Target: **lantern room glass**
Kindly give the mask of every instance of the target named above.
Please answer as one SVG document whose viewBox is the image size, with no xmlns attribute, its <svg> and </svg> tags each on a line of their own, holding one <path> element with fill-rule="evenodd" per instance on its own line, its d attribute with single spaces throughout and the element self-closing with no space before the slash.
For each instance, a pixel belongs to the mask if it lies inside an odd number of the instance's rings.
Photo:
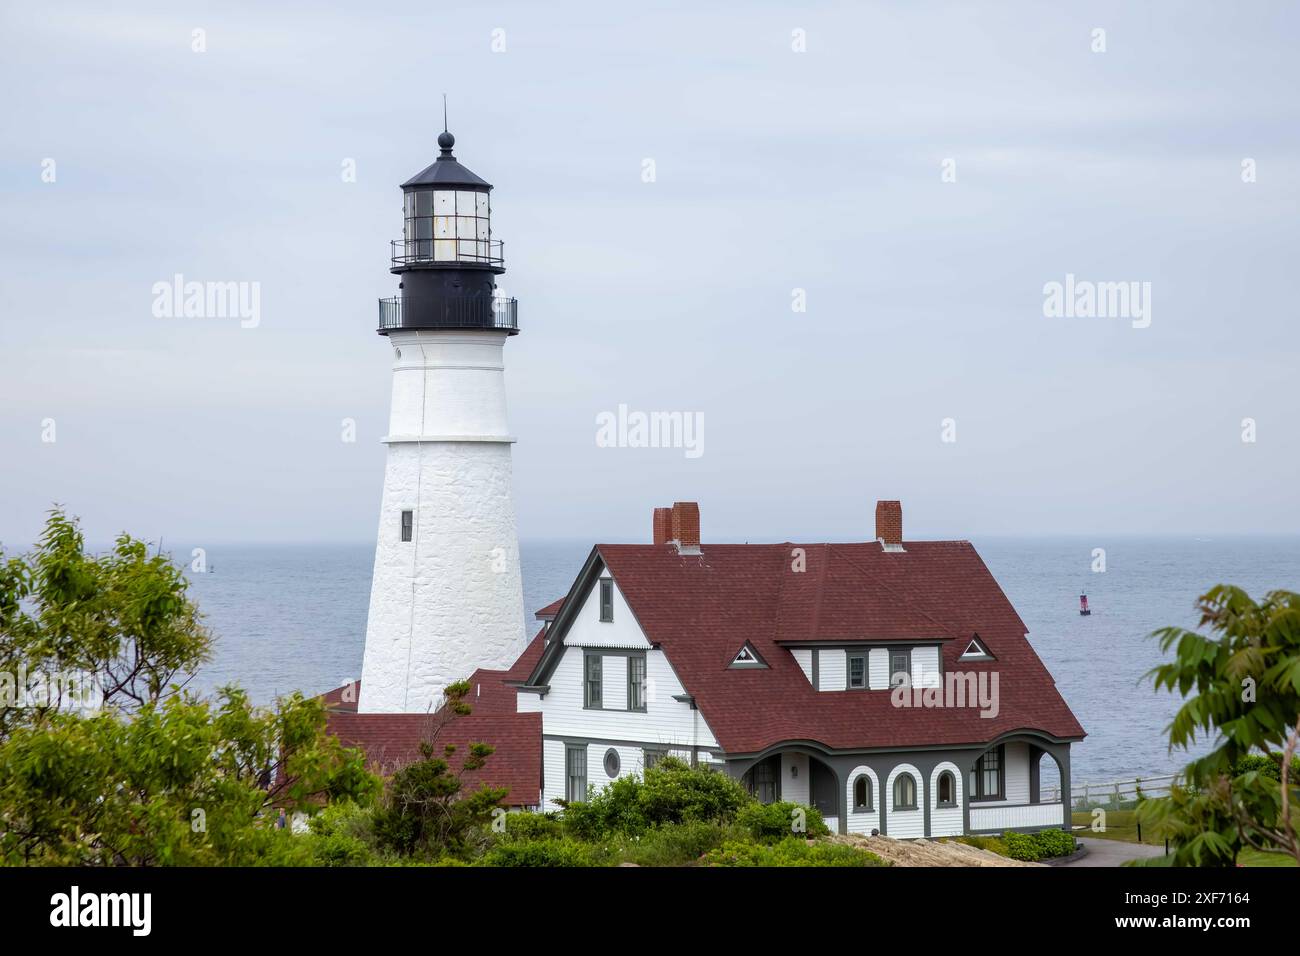
<svg viewBox="0 0 1300 956">
<path fill-rule="evenodd" d="M 488 192 L 471 190 L 440 190 L 428 189 L 405 192 L 405 255 L 409 259 L 443 262 L 490 262 L 493 258 L 491 252 L 490 201 Z"/>
</svg>

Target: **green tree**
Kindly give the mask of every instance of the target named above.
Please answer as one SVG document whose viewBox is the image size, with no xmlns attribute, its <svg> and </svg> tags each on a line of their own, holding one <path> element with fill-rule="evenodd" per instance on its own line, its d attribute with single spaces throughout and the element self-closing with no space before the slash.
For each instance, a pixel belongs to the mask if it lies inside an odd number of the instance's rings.
<svg viewBox="0 0 1300 956">
<path fill-rule="evenodd" d="M 108 711 L 90 717 L 55 711 L 38 724 L 19 726 L 0 746 L 0 861 L 10 865 L 249 865 L 309 862 L 307 848 L 286 829 L 277 828 L 279 812 L 312 814 L 329 799 L 369 800 L 378 792 L 379 780 L 365 770 L 364 758 L 324 733 L 326 716 L 321 702 L 294 695 L 270 709 L 252 707 L 243 691 L 225 687 L 211 703 L 176 694 L 159 703 L 147 702 L 128 718 Z"/>
<path fill-rule="evenodd" d="M 1154 633 L 1164 652 L 1174 651 L 1174 659 L 1150 671 L 1156 688 L 1179 692 L 1185 699 L 1168 728 L 1170 747 L 1188 749 L 1200 736 L 1213 739 L 1213 749 L 1187 764 L 1182 785 L 1166 797 L 1143 800 L 1138 808 L 1139 820 L 1173 843 L 1173 865 L 1212 866 L 1232 865 L 1243 846 L 1295 856 L 1300 863 L 1300 787 L 1294 777 L 1284 782 L 1246 759 L 1253 753 L 1282 749 L 1281 766 L 1291 766 L 1300 741 L 1300 594 L 1274 590 L 1256 604 L 1242 588 L 1219 585 L 1199 598 L 1200 626 L 1217 635 L 1210 637 L 1182 628 L 1164 628 Z"/>
<path fill-rule="evenodd" d="M 483 787 L 462 796 L 462 775 L 482 768 L 495 748 L 483 743 L 471 743 L 458 769 L 452 767 L 458 748 L 454 743 L 437 748 L 438 737 L 451 722 L 472 712 L 466 699 L 472 687 L 469 681 L 458 681 L 443 689 L 444 704 L 431 716 L 418 750 L 422 758 L 398 770 L 392 777 L 374 817 L 374 833 L 381 846 L 403 855 L 464 855 L 470 848 L 471 837 L 485 828 L 510 791 L 506 788 Z"/>
<path fill-rule="evenodd" d="M 5 682 L 0 690 L 11 697 L 28 689 L 18 686 L 20 676 L 34 677 L 51 691 L 0 702 L 0 734 L 2 740 L 15 726 L 39 721 L 69 704 L 66 684 L 51 677 L 74 675 L 80 687 L 96 687 L 95 703 L 104 708 L 127 713 L 156 702 L 186 682 L 196 668 L 210 657 L 211 638 L 187 592 L 188 583 L 182 571 L 163 554 L 150 555 L 148 545 L 123 533 L 106 555 L 87 554 L 79 524 L 57 507 L 51 511 L 39 543 L 31 555 L 7 558 L 0 552 L 0 672 Z"/>
</svg>

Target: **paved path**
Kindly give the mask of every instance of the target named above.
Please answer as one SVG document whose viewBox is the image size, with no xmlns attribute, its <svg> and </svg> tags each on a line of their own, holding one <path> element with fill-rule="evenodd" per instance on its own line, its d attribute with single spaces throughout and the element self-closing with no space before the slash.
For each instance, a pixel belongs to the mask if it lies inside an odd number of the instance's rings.
<svg viewBox="0 0 1300 956">
<path fill-rule="evenodd" d="M 1112 840 L 1083 837 L 1079 836 L 1079 841 L 1088 851 L 1084 856 L 1075 861 L 1060 865 L 1076 867 L 1117 867 L 1126 861 L 1134 859 L 1161 856 L 1165 853 L 1163 846 L 1155 846 Z"/>
</svg>

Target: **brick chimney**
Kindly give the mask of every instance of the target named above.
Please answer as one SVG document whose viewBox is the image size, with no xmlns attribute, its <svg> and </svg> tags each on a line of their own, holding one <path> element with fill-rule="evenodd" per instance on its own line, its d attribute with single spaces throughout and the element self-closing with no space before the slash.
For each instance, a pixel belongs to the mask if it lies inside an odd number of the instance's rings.
<svg viewBox="0 0 1300 956">
<path fill-rule="evenodd" d="M 902 550 L 902 515 L 901 502 L 897 500 L 878 500 L 876 504 L 876 537 L 882 544 L 886 550 Z"/>
<path fill-rule="evenodd" d="M 672 508 L 663 507 L 653 509 L 653 544 L 658 545 L 667 544 L 672 538 Z"/>
<path fill-rule="evenodd" d="M 653 544 L 658 545 L 669 543 L 674 545 L 681 554 L 700 554 L 700 518 L 698 502 L 677 502 L 670 508 L 654 508 L 653 513 Z"/>
</svg>

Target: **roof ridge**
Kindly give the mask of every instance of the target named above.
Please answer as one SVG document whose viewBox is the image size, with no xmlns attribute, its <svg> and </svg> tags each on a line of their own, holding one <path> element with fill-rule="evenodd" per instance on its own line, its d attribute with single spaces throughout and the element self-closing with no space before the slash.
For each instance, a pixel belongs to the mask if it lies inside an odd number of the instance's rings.
<svg viewBox="0 0 1300 956">
<path fill-rule="evenodd" d="M 857 563 L 851 556 L 836 549 L 836 553 L 841 555 L 847 564 L 888 592 L 912 610 L 934 623 L 945 632 L 955 637 L 961 636 L 957 631 L 935 618 L 908 597 L 889 585 Z M 829 543 L 826 548 L 834 548 Z"/>
</svg>

